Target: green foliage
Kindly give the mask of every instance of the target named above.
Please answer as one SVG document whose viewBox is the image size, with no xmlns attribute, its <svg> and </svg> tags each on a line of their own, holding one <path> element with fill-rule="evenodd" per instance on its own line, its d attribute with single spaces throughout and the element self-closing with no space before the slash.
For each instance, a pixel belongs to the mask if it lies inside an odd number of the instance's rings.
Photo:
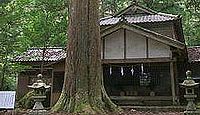
<svg viewBox="0 0 200 115">
<path fill-rule="evenodd" d="M 67 29 L 68 21 L 67 14 L 68 16 L 67 9 L 67 2 L 63 0 L 11 0 L 13 1 L 2 2 L 0 5 L 0 63 L 0 90 L 15 90 L 15 86 L 12 84 L 15 84 L 15 78 L 18 72 L 23 69 L 23 66 L 11 62 L 12 58 L 26 50 L 27 48 L 34 47 L 42 47 L 55 46 L 64 47 L 66 43 L 67 39 Z"/>
<path fill-rule="evenodd" d="M 19 29 L 17 28 L 18 26 L 16 19 L 20 17 L 16 16 L 13 14 L 12 13 L 13 8 L 9 7 L 8 8 L 6 4 L 1 4 L 0 7 L 0 16 L 1 14 L 0 21 L 0 60 L 0 90 L 15 90 L 15 77 L 18 71 L 20 70 L 21 66 L 19 66 L 16 64 L 11 63 L 11 60 L 14 55 L 18 54 L 19 45 L 17 41 L 18 41 L 18 39 L 17 37 L 20 33 Z"/>
<path fill-rule="evenodd" d="M 68 21 L 67 14 L 68 16 L 67 9 L 67 2 L 63 0 L 12 0 L 12 1 L 6 4 L 1 5 L 1 12 L 0 23 L 4 25 L 7 24 L 7 30 L 10 31 L 16 31 L 15 35 L 14 33 L 11 34 L 13 38 L 13 39 L 17 39 L 18 46 L 22 46 L 26 49 L 30 47 L 34 47 L 55 46 L 64 47 L 66 43 L 67 38 L 66 33 L 67 35 L 67 29 Z M 15 26 L 15 28 L 10 28 L 10 26 Z M 1 38 L 5 39 L 5 36 L 1 36 Z"/>
<path fill-rule="evenodd" d="M 34 91 L 30 91 L 32 92 L 29 92 L 20 99 L 17 103 L 18 108 L 29 109 L 31 109 L 34 105 L 34 101 L 32 97 L 33 95 L 34 97 Z"/>
<path fill-rule="evenodd" d="M 130 6 L 131 1 L 129 0 L 101 0 L 100 14 L 102 18 L 103 17 L 115 14 L 116 13 L 122 9 L 128 6 L 129 4 Z"/>
<path fill-rule="evenodd" d="M 15 6 L 15 13 L 21 12 L 20 13 L 20 22 L 21 35 L 19 36 L 21 40 L 21 44 L 26 45 L 27 45 L 27 48 L 32 47 L 36 47 L 41 46 L 39 47 L 50 46 L 60 46 L 58 47 L 65 46 L 65 45 L 67 38 L 66 33 L 67 35 L 67 14 L 68 16 L 67 9 L 67 3 L 63 0 L 14 0 L 8 5 L 13 6 Z"/>
<path fill-rule="evenodd" d="M 184 23 L 185 37 L 187 41 L 188 45 L 200 45 L 200 1 L 198 0 L 194 0 L 190 1 L 184 1 L 185 7 L 184 18 L 185 16 Z"/>
</svg>

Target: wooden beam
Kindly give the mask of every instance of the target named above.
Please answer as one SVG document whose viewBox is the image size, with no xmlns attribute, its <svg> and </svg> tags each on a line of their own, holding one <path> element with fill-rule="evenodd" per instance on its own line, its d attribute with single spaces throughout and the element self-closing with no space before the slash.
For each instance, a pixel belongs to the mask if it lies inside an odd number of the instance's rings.
<svg viewBox="0 0 200 115">
<path fill-rule="evenodd" d="M 50 107 L 54 106 L 53 105 L 53 84 L 54 80 L 53 82 L 54 78 L 54 70 L 51 71 L 52 76 L 50 77 L 52 77 L 51 80 L 52 78 L 51 83 L 51 92 L 50 103 Z"/>
<path fill-rule="evenodd" d="M 40 68 L 33 68 L 35 67 L 23 70 L 24 71 L 36 71 L 42 69 Z M 54 68 L 44 68 L 44 70 L 52 70 Z"/>
<path fill-rule="evenodd" d="M 167 58 L 142 58 L 128 59 L 102 59 L 102 64 L 106 64 L 119 63 L 144 63 L 159 62 L 172 62 L 177 60 L 170 59 L 169 57 L 165 57 Z"/>
<path fill-rule="evenodd" d="M 146 38 L 146 58 L 149 58 L 149 41 L 147 37 Z"/>
<path fill-rule="evenodd" d="M 152 31 L 145 29 L 137 27 L 139 28 L 137 28 L 131 27 L 127 25 L 124 25 L 123 27 L 128 29 L 137 33 L 139 33 L 144 36 L 147 37 L 151 38 L 157 41 L 164 43 L 164 44 L 173 46 L 178 48 L 183 49 L 185 48 L 185 45 L 182 43 L 178 41 L 174 40 L 171 38 L 167 36 L 162 35 L 153 31 Z"/>
<path fill-rule="evenodd" d="M 126 38 L 127 40 L 126 35 L 126 29 L 124 29 L 124 59 L 126 59 L 126 52 L 127 50 L 126 45 L 127 47 L 126 42 Z"/>
<path fill-rule="evenodd" d="M 123 29 L 123 25 L 122 24 L 118 24 L 112 27 L 109 27 L 102 30 L 101 29 L 100 36 L 101 34 L 101 39 L 106 39 L 106 37 L 110 35 L 115 32 L 116 32 L 121 29 Z"/>
<path fill-rule="evenodd" d="M 162 101 L 170 100 L 168 101 L 172 100 L 173 97 L 171 96 L 111 96 L 111 98 L 110 96 L 111 100 L 123 101 L 127 100 L 132 101 L 136 100 L 134 101 L 149 101 L 147 100 L 152 101 L 159 101 L 157 100 Z"/>
<path fill-rule="evenodd" d="M 175 31 L 174 26 L 171 26 L 172 34 L 172 38 L 177 40 L 175 33 Z"/>
<path fill-rule="evenodd" d="M 178 81 L 178 73 L 177 66 L 177 62 L 174 62 L 173 67 L 174 65 L 174 76 L 175 82 L 176 84 Z M 175 84 L 176 94 L 177 95 L 179 95 L 179 85 L 177 85 Z M 177 104 L 179 104 L 179 100 L 178 96 L 176 100 Z"/>
<path fill-rule="evenodd" d="M 175 85 L 174 71 L 174 62 L 170 62 L 170 71 L 171 81 L 171 85 L 172 97 L 173 105 L 177 104 L 176 103 L 176 98 Z"/>
<path fill-rule="evenodd" d="M 102 56 L 104 60 L 105 58 L 105 39 L 103 39 L 103 45 L 102 43 L 103 47 L 102 45 L 103 49 L 102 53 L 104 53 L 102 55 L 104 56 Z"/>
<path fill-rule="evenodd" d="M 179 49 L 183 49 L 185 48 L 185 44 L 179 41 L 175 40 L 172 38 L 158 33 L 147 29 L 141 27 L 133 24 L 132 25 L 124 23 L 120 23 L 118 24 L 117 24 L 111 27 L 101 31 L 101 38 L 105 38 L 108 34 L 109 35 L 114 32 L 119 30 L 120 29 L 126 29 L 132 31 L 141 35 L 152 39 L 165 44 L 168 45 L 179 48 Z"/>
</svg>

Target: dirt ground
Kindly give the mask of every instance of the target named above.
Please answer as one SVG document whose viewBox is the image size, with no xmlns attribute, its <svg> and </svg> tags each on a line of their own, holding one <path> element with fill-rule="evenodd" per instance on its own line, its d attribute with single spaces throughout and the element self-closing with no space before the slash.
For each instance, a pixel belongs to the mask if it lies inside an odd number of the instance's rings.
<svg viewBox="0 0 200 115">
<path fill-rule="evenodd" d="M 124 111 L 123 113 L 108 113 L 108 115 L 184 115 L 184 113 L 182 112 L 156 112 L 146 111 L 148 112 L 141 111 L 132 110 L 128 111 Z M 0 111 L 0 115 L 27 115 L 28 113 L 29 112 L 23 111 L 18 112 L 14 111 L 9 111 L 10 110 L 6 111 Z M 73 114 L 69 114 L 64 112 L 60 112 L 58 113 L 49 113 L 46 115 L 71 115 Z"/>
</svg>

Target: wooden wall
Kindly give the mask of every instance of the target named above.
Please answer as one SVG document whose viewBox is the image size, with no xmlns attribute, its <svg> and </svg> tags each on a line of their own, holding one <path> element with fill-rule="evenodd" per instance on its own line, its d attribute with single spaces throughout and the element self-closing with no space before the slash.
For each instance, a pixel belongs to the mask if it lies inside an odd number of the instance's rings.
<svg viewBox="0 0 200 115">
<path fill-rule="evenodd" d="M 62 60 L 56 63 L 53 63 L 53 65 L 49 65 L 49 66 L 44 68 L 44 71 L 43 76 L 45 79 L 45 81 L 52 85 L 51 86 L 51 95 L 50 93 L 51 99 L 51 105 L 55 104 L 55 103 L 58 99 L 62 90 L 62 85 L 64 77 L 64 74 L 65 60 Z M 32 69 L 28 69 L 23 72 L 20 73 L 18 77 L 17 92 L 17 97 L 20 98 L 26 94 L 27 92 L 31 90 L 32 89 L 28 88 L 28 85 L 32 85 L 33 83 L 37 78 L 37 76 L 40 72 L 40 68 L 35 68 L 33 67 Z M 40 65 L 39 63 L 38 66 Z M 59 73 L 61 74 L 56 74 Z"/>
<path fill-rule="evenodd" d="M 170 50 L 170 46 L 169 46 L 165 44 L 154 40 L 150 38 L 145 37 L 137 33 L 125 29 L 121 29 L 117 31 L 116 31 L 102 39 L 102 50 L 101 54 L 103 59 L 125 59 L 144 58 L 160 58 L 171 57 L 172 55 Z"/>
<path fill-rule="evenodd" d="M 29 77 L 25 75 L 21 74 L 19 74 L 17 84 L 17 98 L 20 98 L 28 92 L 28 87 L 27 86 L 29 81 Z"/>
<path fill-rule="evenodd" d="M 104 47 L 105 51 L 104 55 L 105 59 L 123 59 L 124 57 L 124 37 L 123 30 L 121 29 L 117 31 L 112 34 L 108 35 L 105 39 L 105 40 L 104 44 L 105 43 Z"/>
<path fill-rule="evenodd" d="M 149 51 L 148 52 L 149 58 L 166 57 L 171 57 L 171 54 L 170 47 L 164 44 L 154 40 L 150 39 L 148 39 L 148 45 L 149 49 L 148 47 Z"/>
<path fill-rule="evenodd" d="M 53 65 L 54 71 L 64 71 L 65 65 L 65 59 L 61 60 L 55 64 Z"/>
<path fill-rule="evenodd" d="M 147 53 L 147 48 L 146 39 L 145 37 L 131 31 L 126 30 L 125 33 L 126 31 L 126 51 L 125 49 L 126 53 L 126 58 L 146 58 L 147 56 L 146 51 Z"/>
<path fill-rule="evenodd" d="M 158 27 L 160 26 L 156 27 L 155 27 L 151 29 L 150 27 L 150 30 L 152 30 L 156 32 L 160 33 L 169 37 L 174 38 L 175 37 L 174 33 L 174 29 L 172 25 L 170 23 L 169 25 L 165 25 Z"/>
<path fill-rule="evenodd" d="M 155 31 L 156 32 L 172 38 L 176 39 L 175 36 L 176 38 L 175 33 L 175 31 L 173 22 L 163 22 L 159 23 L 149 23 L 139 24 L 139 25 L 152 31 Z"/>
</svg>

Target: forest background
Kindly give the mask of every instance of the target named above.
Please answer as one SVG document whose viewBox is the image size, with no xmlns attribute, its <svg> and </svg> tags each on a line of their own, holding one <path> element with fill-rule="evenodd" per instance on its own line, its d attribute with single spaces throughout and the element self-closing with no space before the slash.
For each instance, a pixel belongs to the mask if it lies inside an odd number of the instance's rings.
<svg viewBox="0 0 200 115">
<path fill-rule="evenodd" d="M 0 0 L 0 90 L 16 90 L 16 75 L 26 67 L 16 63 L 12 63 L 12 58 L 17 55 L 25 51 L 31 47 L 65 47 L 67 42 L 68 16 L 68 0 Z M 184 35 L 186 42 L 187 46 L 196 46 L 200 45 L 200 0 L 140 0 L 136 3 L 154 10 L 158 12 L 162 12 L 181 16 L 182 20 Z M 102 17 L 110 16 L 121 10 L 131 4 L 134 0 L 100 0 L 100 8 L 99 16 Z"/>
</svg>

